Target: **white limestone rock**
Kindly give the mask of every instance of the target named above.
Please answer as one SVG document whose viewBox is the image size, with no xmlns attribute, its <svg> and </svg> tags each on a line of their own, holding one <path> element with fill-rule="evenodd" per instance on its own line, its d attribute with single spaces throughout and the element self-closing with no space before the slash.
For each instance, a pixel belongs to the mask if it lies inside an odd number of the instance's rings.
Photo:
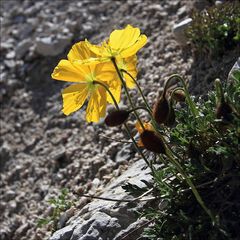
<svg viewBox="0 0 240 240">
<path fill-rule="evenodd" d="M 187 28 L 191 25 L 192 19 L 193 18 L 188 18 L 184 20 L 179 23 L 178 23 L 173 26 L 173 33 L 176 40 L 180 45 L 186 45 L 187 43 L 187 39 L 186 34 L 185 32 Z"/>
</svg>

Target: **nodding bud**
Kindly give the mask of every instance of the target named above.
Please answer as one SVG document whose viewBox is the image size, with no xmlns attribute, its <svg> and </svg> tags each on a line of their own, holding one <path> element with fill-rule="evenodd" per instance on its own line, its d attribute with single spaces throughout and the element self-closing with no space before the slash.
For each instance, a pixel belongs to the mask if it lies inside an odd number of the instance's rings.
<svg viewBox="0 0 240 240">
<path fill-rule="evenodd" d="M 177 102 L 185 102 L 186 95 L 185 94 L 184 90 L 180 89 L 178 89 L 174 91 L 173 92 L 171 96 L 171 98 Z"/>
<path fill-rule="evenodd" d="M 111 127 L 120 125 L 124 123 L 126 121 L 129 116 L 129 113 L 131 112 L 124 110 L 117 110 L 115 111 L 114 111 L 108 114 L 108 115 L 105 119 L 105 121 L 106 125 Z"/>
<path fill-rule="evenodd" d="M 225 99 L 224 94 L 222 87 L 221 81 L 218 79 L 215 80 L 215 85 L 217 98 L 216 115 L 217 118 L 220 119 L 222 118 L 225 121 L 231 121 L 233 117 L 231 114 L 233 111 L 232 107 L 227 103 Z"/>
<path fill-rule="evenodd" d="M 141 142 L 144 147 L 145 148 L 150 151 L 154 152 L 155 153 L 159 153 L 166 154 L 166 151 L 165 146 L 162 140 L 159 136 L 156 135 L 154 131 L 146 130 L 144 130 L 140 135 Z"/>
<path fill-rule="evenodd" d="M 218 119 L 222 119 L 221 118 L 226 121 L 231 121 L 233 117 L 231 114 L 233 111 L 232 107 L 226 102 L 225 101 L 223 98 L 217 105 L 216 110 L 216 116 Z"/>
<path fill-rule="evenodd" d="M 172 105 L 172 103 L 170 103 L 170 107 L 169 105 L 170 109 L 170 111 L 166 122 L 165 123 L 166 126 L 171 127 L 174 125 L 176 117 L 174 109 Z"/>
<path fill-rule="evenodd" d="M 153 116 L 156 122 L 159 124 L 165 123 L 167 121 L 170 110 L 169 104 L 168 101 L 165 96 L 162 96 L 155 104 L 153 108 Z"/>
</svg>

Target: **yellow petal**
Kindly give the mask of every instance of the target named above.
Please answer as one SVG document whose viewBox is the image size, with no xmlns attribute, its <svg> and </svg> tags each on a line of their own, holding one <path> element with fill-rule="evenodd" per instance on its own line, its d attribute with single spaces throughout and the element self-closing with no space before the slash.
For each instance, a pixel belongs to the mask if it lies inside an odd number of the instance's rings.
<svg viewBox="0 0 240 240">
<path fill-rule="evenodd" d="M 146 35 L 142 35 L 144 34 L 140 35 L 138 39 L 133 45 L 122 51 L 121 52 L 120 54 L 122 58 L 126 58 L 136 54 L 138 50 L 142 48 L 147 42 L 147 38 Z"/>
<path fill-rule="evenodd" d="M 95 74 L 96 80 L 97 80 L 105 82 L 110 82 L 118 79 L 118 75 L 112 62 L 108 62 L 104 63 L 101 63 L 97 64 L 95 70 Z"/>
<path fill-rule="evenodd" d="M 80 68 L 77 67 L 67 60 L 61 60 L 55 68 L 51 76 L 54 79 L 65 81 L 76 82 L 83 82 L 85 78 L 86 74 L 88 74 L 88 72 L 86 73 L 87 68 L 86 67 Z"/>
<path fill-rule="evenodd" d="M 138 39 L 140 35 L 140 31 L 139 28 L 135 28 L 130 25 L 126 25 L 125 29 L 118 30 L 114 30 L 110 35 L 109 42 L 109 46 L 113 49 L 115 50 L 119 49 L 125 49 L 133 45 Z"/>
<path fill-rule="evenodd" d="M 109 62 L 110 60 L 110 58 L 108 57 L 97 57 L 95 58 L 90 58 L 82 60 L 74 60 L 73 63 L 76 63 L 82 65 L 94 66 L 100 63 Z"/>
<path fill-rule="evenodd" d="M 121 90 L 121 82 L 115 69 L 112 63 L 110 62 L 106 62 L 108 63 L 103 63 L 96 65 L 95 74 L 96 80 L 97 80 L 104 83 L 112 93 L 118 104 L 120 100 Z M 107 95 L 107 101 L 112 104 L 114 103 L 113 99 L 112 98 L 108 92 Z"/>
<path fill-rule="evenodd" d="M 93 52 L 93 53 L 97 55 L 97 56 L 94 57 L 111 57 L 111 55 L 108 50 L 108 48 L 109 48 L 107 43 L 105 42 L 103 42 L 100 46 L 92 44 L 86 39 L 85 42 L 86 45 L 89 50 Z"/>
<path fill-rule="evenodd" d="M 68 54 L 67 58 L 68 56 L 69 61 L 73 62 L 75 60 L 82 60 L 90 58 L 95 58 L 96 56 L 88 47 L 87 43 L 83 41 L 80 41 L 72 46 L 72 48 Z"/>
<path fill-rule="evenodd" d="M 100 98 L 99 107 L 99 116 L 102 117 L 100 118 L 105 117 L 106 113 L 107 99 L 106 91 L 103 87 L 99 86 L 98 89 Z"/>
<path fill-rule="evenodd" d="M 64 89 L 62 93 L 63 101 L 63 110 L 62 110 L 65 115 L 68 115 L 76 111 L 81 108 L 85 101 L 87 97 L 88 93 L 88 89 L 87 84 L 83 83 L 84 84 L 78 84 L 72 85 Z"/>
<path fill-rule="evenodd" d="M 142 127 L 139 121 L 137 121 L 137 124 L 136 122 L 135 127 L 139 133 L 140 135 L 144 130 L 145 128 L 145 130 L 154 131 L 154 129 L 151 123 L 149 122 L 145 122 L 143 123 L 144 129 Z"/>
<path fill-rule="evenodd" d="M 137 121 L 136 125 L 135 123 L 135 128 L 136 128 L 139 134 L 140 134 L 144 131 L 143 130 L 139 121 Z"/>
<path fill-rule="evenodd" d="M 118 103 L 120 102 L 121 92 L 121 84 L 120 80 L 114 80 L 116 81 L 111 81 L 113 82 L 109 83 L 109 89 L 116 101 Z M 111 96 L 109 95 L 111 94 L 107 94 L 107 101 L 112 104 L 114 104 L 114 102 Z"/>
<path fill-rule="evenodd" d="M 137 75 L 137 70 L 136 66 L 137 62 L 137 58 L 135 54 L 134 56 L 129 57 L 125 59 L 117 58 L 117 63 L 120 70 L 122 70 L 120 69 L 127 71 L 135 80 Z M 127 74 L 123 72 L 123 76 L 125 80 L 127 87 L 130 88 L 130 89 L 135 87 L 135 83 L 133 79 Z"/>
<path fill-rule="evenodd" d="M 104 91 L 103 90 L 99 91 L 100 90 L 94 90 L 91 95 L 86 112 L 86 118 L 87 122 L 98 122 L 101 117 L 105 116 L 106 110 L 106 95 L 104 95 Z"/>
</svg>

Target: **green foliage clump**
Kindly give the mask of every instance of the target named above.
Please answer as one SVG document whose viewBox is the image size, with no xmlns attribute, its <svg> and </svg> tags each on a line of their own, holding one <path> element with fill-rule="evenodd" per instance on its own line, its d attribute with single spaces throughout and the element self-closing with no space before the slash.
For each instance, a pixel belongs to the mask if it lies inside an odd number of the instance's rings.
<svg viewBox="0 0 240 240">
<path fill-rule="evenodd" d="M 165 158 L 166 166 L 160 169 L 156 170 L 154 176 L 156 200 L 140 215 L 149 219 L 153 224 L 145 229 L 144 235 L 146 239 L 181 240 L 186 240 L 190 239 L 199 240 L 203 239 L 218 240 L 233 240 L 240 239 L 240 223 L 239 219 L 240 213 L 240 144 L 240 75 L 240 70 L 233 73 L 233 82 L 220 91 L 212 92 L 206 96 L 197 100 L 196 106 L 199 114 L 195 117 L 190 113 L 188 108 L 184 106 L 176 111 L 176 126 L 169 131 L 171 149 L 177 154 L 178 160 L 185 172 L 190 178 L 196 187 L 205 204 L 215 217 L 214 223 L 200 206 L 186 182 L 179 174 L 174 174 L 175 168 L 169 163 L 167 158 Z M 216 116 L 219 111 L 219 103 L 222 103 L 223 99 L 231 111 L 222 111 L 223 114 L 218 118 Z"/>
<path fill-rule="evenodd" d="M 192 45 L 194 50 L 199 53 L 209 55 L 214 57 L 223 55 L 225 51 L 232 49 L 240 44 L 240 3 L 237 1 L 223 3 L 217 6 L 210 7 L 210 8 L 201 12 L 194 11 L 192 15 L 193 20 L 190 27 L 186 31 L 187 36 Z"/>
<path fill-rule="evenodd" d="M 49 224 L 53 232 L 57 230 L 58 228 L 58 223 L 60 219 L 61 214 L 72 207 L 74 204 L 74 203 L 70 198 L 68 189 L 64 188 L 65 189 L 62 189 L 60 194 L 58 197 L 49 199 L 48 202 L 53 208 L 53 209 L 48 217 L 44 218 L 40 218 L 38 221 L 38 226 L 41 227 Z"/>
</svg>

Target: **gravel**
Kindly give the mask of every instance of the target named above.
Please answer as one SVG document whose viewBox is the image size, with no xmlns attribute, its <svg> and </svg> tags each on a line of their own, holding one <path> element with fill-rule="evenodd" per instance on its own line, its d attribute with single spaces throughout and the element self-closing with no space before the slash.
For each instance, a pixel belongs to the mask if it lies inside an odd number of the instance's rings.
<svg viewBox="0 0 240 240">
<path fill-rule="evenodd" d="M 100 189 L 104 189 L 110 181 L 119 177 L 130 165 L 134 165 L 139 158 L 131 144 L 124 144 L 108 139 L 124 140 L 127 134 L 118 128 L 108 128 L 101 122 L 97 124 L 86 124 L 85 119 L 85 108 L 68 117 L 64 116 L 61 111 L 62 106 L 61 91 L 65 85 L 61 82 L 52 80 L 50 75 L 60 59 L 65 58 L 72 44 L 86 38 L 95 43 L 99 42 L 105 39 L 113 29 L 121 28 L 129 24 L 139 27 L 148 37 L 148 43 L 139 53 L 138 67 L 139 71 L 138 80 L 149 103 L 153 104 L 167 77 L 175 72 L 184 76 L 189 82 L 192 93 L 197 94 L 202 93 L 211 88 L 214 77 L 225 78 L 237 58 L 237 53 L 231 52 L 227 54 L 222 61 L 194 61 L 191 53 L 179 45 L 172 32 L 174 25 L 189 17 L 192 7 L 188 0 L 158 1 L 154 0 L 142 1 L 135 0 L 119 1 L 98 0 L 68 1 L 58 0 L 52 1 L 44 0 L 38 1 L 22 0 L 2 0 L 1 9 L 0 86 L 1 120 L 0 159 L 0 239 L 7 240 L 23 240 L 48 239 L 51 235 L 50 228 L 37 228 L 37 220 L 41 217 L 47 217 L 49 213 L 49 205 L 46 200 L 59 194 L 61 188 L 68 188 L 70 192 L 79 191 L 96 193 Z M 135 89 L 131 93 L 137 105 L 141 103 L 141 98 L 137 97 Z M 79 205 L 85 206 L 87 202 L 79 198 Z M 72 233 L 73 229 L 69 229 L 64 238 Z M 127 102 L 123 95 L 122 104 Z M 131 121 L 129 125 L 133 126 L 135 122 Z M 114 223 L 115 219 L 109 219 Z"/>
</svg>

